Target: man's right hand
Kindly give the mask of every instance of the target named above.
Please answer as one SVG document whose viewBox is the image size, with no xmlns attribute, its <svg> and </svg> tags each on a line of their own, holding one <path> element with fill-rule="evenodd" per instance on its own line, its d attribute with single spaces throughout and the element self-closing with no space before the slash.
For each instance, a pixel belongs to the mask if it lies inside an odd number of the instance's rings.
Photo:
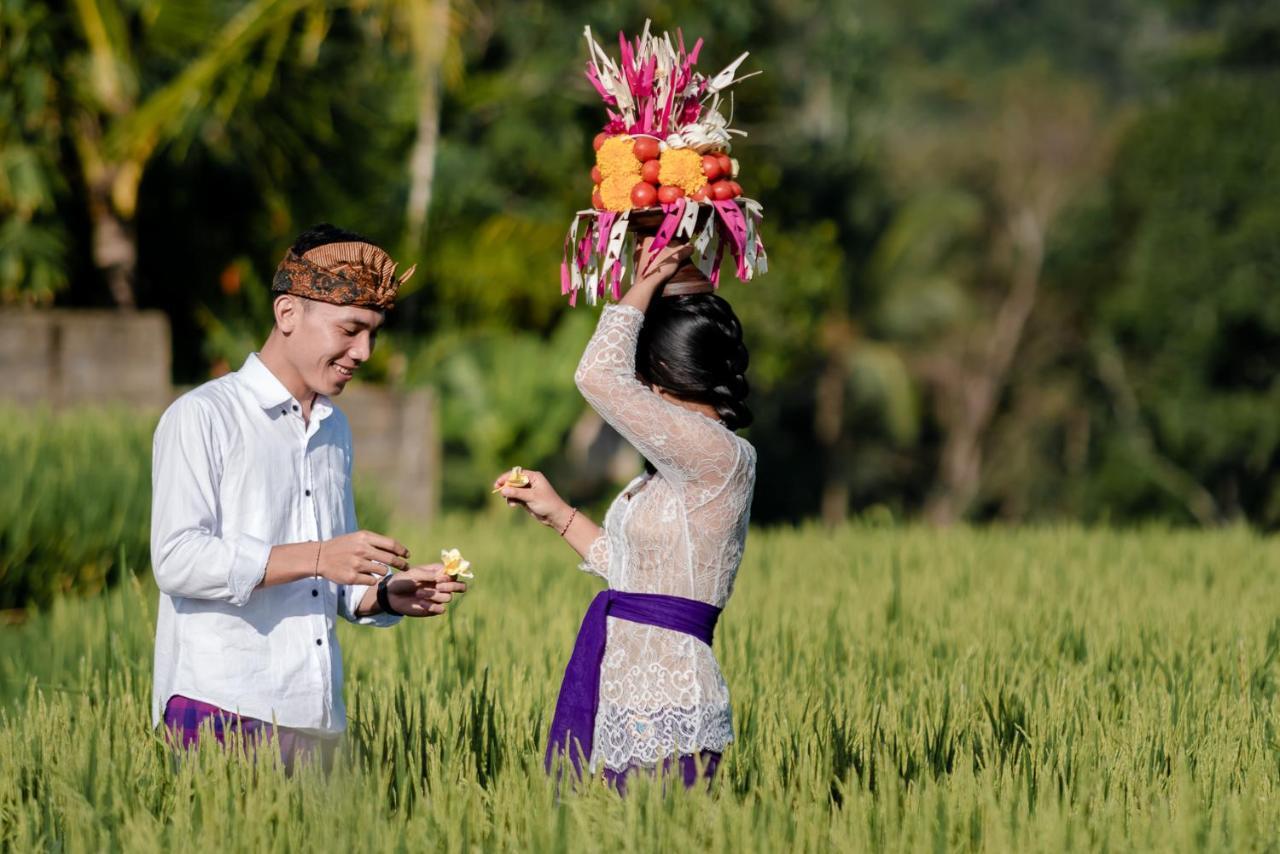
<svg viewBox="0 0 1280 854">
<path fill-rule="evenodd" d="M 321 542 L 317 569 L 320 575 L 336 583 L 346 585 L 375 585 L 387 571 L 387 567 L 397 570 L 405 570 L 409 568 L 407 548 L 392 538 L 366 530 L 362 530 Z"/>
</svg>

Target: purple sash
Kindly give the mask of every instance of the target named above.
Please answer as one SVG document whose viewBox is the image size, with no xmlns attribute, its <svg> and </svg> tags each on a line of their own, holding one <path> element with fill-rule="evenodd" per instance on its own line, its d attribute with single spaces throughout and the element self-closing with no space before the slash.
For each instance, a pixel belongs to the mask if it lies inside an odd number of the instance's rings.
<svg viewBox="0 0 1280 854">
<path fill-rule="evenodd" d="M 710 645 L 721 609 L 699 601 L 667 595 L 632 593 L 604 589 L 595 597 L 584 616 L 562 683 L 551 727 L 545 762 L 547 771 L 551 772 L 556 756 L 567 751 L 575 769 L 581 776 L 581 761 L 591 761 L 595 719 L 598 710 L 600 671 L 607 640 L 607 616 L 686 633 Z"/>
</svg>

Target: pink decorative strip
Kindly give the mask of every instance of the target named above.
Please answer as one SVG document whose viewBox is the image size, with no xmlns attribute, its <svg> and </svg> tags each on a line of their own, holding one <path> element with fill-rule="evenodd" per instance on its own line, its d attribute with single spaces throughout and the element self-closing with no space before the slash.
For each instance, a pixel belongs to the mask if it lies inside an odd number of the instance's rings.
<svg viewBox="0 0 1280 854">
<path fill-rule="evenodd" d="M 724 231 L 731 241 L 733 254 L 736 264 L 738 278 L 743 281 L 747 280 L 746 261 L 746 251 L 747 229 L 745 220 L 736 203 L 730 200 L 712 202 L 716 209 L 724 226 Z"/>
<path fill-rule="evenodd" d="M 610 211 L 600 214 L 598 221 L 598 237 L 595 250 L 596 254 L 602 256 L 606 253 L 609 239 L 613 225 L 617 217 L 615 212 Z"/>
<path fill-rule="evenodd" d="M 719 240 L 717 246 L 716 255 L 711 274 L 708 278 L 714 288 L 719 288 L 720 271 L 724 253 L 725 245 L 724 240 Z"/>
<path fill-rule="evenodd" d="M 647 273 L 658 251 L 668 246 L 675 234 L 687 203 L 684 198 L 679 198 L 675 203 L 661 205 L 665 215 L 660 227 L 651 244 L 649 260 L 642 274 Z"/>
</svg>

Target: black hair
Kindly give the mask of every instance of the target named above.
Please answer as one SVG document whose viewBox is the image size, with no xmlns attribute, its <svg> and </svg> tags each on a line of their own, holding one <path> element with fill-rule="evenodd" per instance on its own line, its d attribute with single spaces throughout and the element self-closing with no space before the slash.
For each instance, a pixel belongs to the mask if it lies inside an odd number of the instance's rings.
<svg viewBox="0 0 1280 854">
<path fill-rule="evenodd" d="M 358 233 L 339 228 L 329 223 L 320 223 L 299 234 L 292 243 L 291 250 L 296 254 L 301 255 L 317 247 L 333 243 L 348 242 L 355 242 L 374 243 Z"/>
<path fill-rule="evenodd" d="M 728 302 L 716 294 L 701 293 L 655 299 L 646 314 L 637 345 L 637 372 L 642 380 L 682 399 L 711 405 L 727 428 L 735 431 L 752 424 L 752 414 L 745 402 L 750 389 L 745 376 L 749 358 L 743 339 L 741 324 Z"/>
</svg>

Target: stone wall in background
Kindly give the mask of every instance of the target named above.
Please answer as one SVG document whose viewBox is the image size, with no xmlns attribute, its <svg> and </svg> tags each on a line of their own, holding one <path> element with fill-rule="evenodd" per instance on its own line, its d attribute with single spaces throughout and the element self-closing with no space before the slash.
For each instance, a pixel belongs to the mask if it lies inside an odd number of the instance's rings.
<svg viewBox="0 0 1280 854">
<path fill-rule="evenodd" d="M 168 319 L 162 312 L 131 312 L 80 310 L 0 310 L 0 402 L 64 409 L 77 406 L 121 406 L 158 414 L 183 390 L 171 384 L 171 343 Z M 401 391 L 359 384 L 350 386 L 336 401 L 348 418 L 355 438 L 356 476 L 390 502 L 397 518 L 425 523 L 434 517 L 439 507 L 440 444 L 434 398 L 428 390 Z"/>
<path fill-rule="evenodd" d="M 116 405 L 159 410 L 171 400 L 171 348 L 169 322 L 162 312 L 145 311 L 126 314 L 114 311 L 21 310 L 0 312 L 0 399 L 22 405 L 46 405 L 57 409 L 80 405 Z"/>
<path fill-rule="evenodd" d="M 353 433 L 356 474 L 362 485 L 372 487 L 393 504 L 391 509 L 394 517 L 405 522 L 426 523 L 434 518 L 439 508 L 440 460 L 440 441 L 434 395 L 427 389 L 394 390 L 368 385 L 350 385 L 335 401 L 348 418 Z"/>
</svg>

